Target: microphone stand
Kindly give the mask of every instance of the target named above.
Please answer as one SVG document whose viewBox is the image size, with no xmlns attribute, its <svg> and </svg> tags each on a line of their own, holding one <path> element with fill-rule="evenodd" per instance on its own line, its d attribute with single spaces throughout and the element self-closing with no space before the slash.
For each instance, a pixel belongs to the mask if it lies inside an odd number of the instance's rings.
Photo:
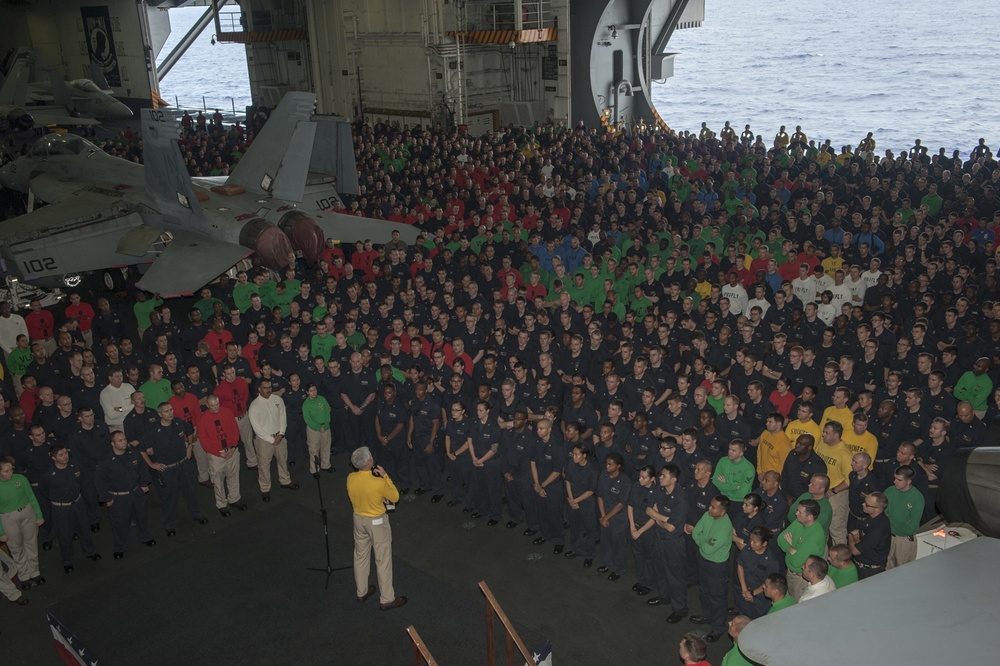
<svg viewBox="0 0 1000 666">
<path fill-rule="evenodd" d="M 307 567 L 308 571 L 326 572 L 326 580 L 324 589 L 328 589 L 330 578 L 333 572 L 352 569 L 354 565 L 335 568 L 332 567 L 331 560 L 330 541 L 328 523 L 328 515 L 323 500 L 322 489 L 320 479 L 320 461 L 317 454 L 314 458 L 314 468 L 316 471 L 312 475 L 315 480 L 319 499 L 320 513 L 322 519 L 325 542 L 326 554 L 326 566 L 323 568 Z"/>
</svg>

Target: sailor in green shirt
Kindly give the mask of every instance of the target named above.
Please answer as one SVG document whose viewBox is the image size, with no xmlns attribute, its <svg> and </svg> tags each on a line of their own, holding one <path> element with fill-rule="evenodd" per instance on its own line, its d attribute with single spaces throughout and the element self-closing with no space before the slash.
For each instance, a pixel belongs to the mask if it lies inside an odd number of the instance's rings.
<svg viewBox="0 0 1000 666">
<path fill-rule="evenodd" d="M 16 347 L 12 350 L 7 359 L 7 364 L 9 369 L 14 376 L 15 387 L 19 385 L 19 378 L 27 373 L 27 368 L 33 360 L 29 347 L 29 339 L 25 334 L 19 334 L 16 339 Z"/>
<path fill-rule="evenodd" d="M 851 558 L 851 552 L 848 546 L 844 544 L 839 544 L 830 548 L 828 560 L 830 566 L 827 575 L 831 578 L 838 589 L 850 584 L 858 581 L 858 570 Z"/>
<path fill-rule="evenodd" d="M 823 556 L 826 548 L 826 533 L 818 522 L 820 510 L 819 503 L 812 499 L 803 499 L 799 503 L 794 522 L 776 538 L 777 545 L 785 554 L 785 563 L 788 571 L 787 576 L 789 591 L 797 600 L 809 585 L 802 576 L 802 567 L 810 555 Z"/>
<path fill-rule="evenodd" d="M 218 303 L 224 307 L 226 307 L 221 300 L 212 296 L 211 288 L 205 287 L 199 291 L 200 299 L 194 303 L 194 307 L 201 312 L 203 320 L 207 322 L 213 321 L 214 317 L 214 304 Z"/>
<path fill-rule="evenodd" d="M 329 360 L 334 347 L 337 346 L 337 340 L 335 336 L 328 334 L 326 324 L 322 321 L 316 322 L 316 333 L 312 336 L 311 343 L 311 354 L 313 357 L 322 356 L 325 362 Z"/>
<path fill-rule="evenodd" d="M 310 474 L 317 474 L 316 460 L 319 459 L 319 468 L 327 472 L 333 472 L 330 459 L 332 439 L 330 430 L 331 418 L 331 409 L 326 398 L 318 394 L 318 389 L 314 383 L 307 383 L 306 388 L 307 396 L 302 405 L 302 411 L 303 419 L 306 425 L 306 440 L 309 456 Z"/>
<path fill-rule="evenodd" d="M 744 456 L 746 446 L 744 440 L 737 439 L 730 441 L 727 457 L 720 460 L 717 466 L 713 482 L 719 491 L 723 494 L 733 503 L 740 503 L 752 489 L 753 483 L 756 478 L 755 468 Z"/>
<path fill-rule="evenodd" d="M 767 614 L 772 614 L 796 604 L 796 600 L 788 593 L 788 588 L 787 581 L 784 575 L 780 573 L 774 573 L 769 575 L 764 584 L 764 594 L 771 602 L 771 607 Z"/>
<path fill-rule="evenodd" d="M 744 615 L 738 615 L 728 622 L 728 632 L 734 643 L 733 647 L 723 658 L 720 666 L 752 666 L 752 662 L 748 661 L 740 651 L 738 644 L 738 638 L 743 629 L 750 623 L 751 619 Z"/>
<path fill-rule="evenodd" d="M 790 524 L 794 522 L 799 503 L 805 499 L 813 499 L 819 504 L 820 512 L 817 522 L 821 525 L 825 533 L 829 534 L 829 528 L 832 521 L 833 509 L 826 495 L 830 482 L 827 474 L 817 473 L 811 477 L 807 492 L 802 494 L 792 503 L 787 514 L 787 519 Z"/>
<path fill-rule="evenodd" d="M 913 487 L 914 469 L 907 464 L 896 469 L 892 486 L 885 490 L 888 503 L 885 513 L 889 517 L 892 537 L 887 565 L 887 570 L 914 560 L 916 556 L 916 543 L 914 536 L 919 528 L 925 504 L 925 499 L 917 488 Z"/>
<path fill-rule="evenodd" d="M 148 299 L 145 291 L 137 290 L 136 295 L 136 302 L 133 306 L 133 310 L 136 320 L 139 336 L 141 337 L 143 332 L 150 327 L 150 313 L 157 308 L 163 305 L 164 301 L 156 293 L 152 299 Z"/>
<path fill-rule="evenodd" d="M 0 512 L 3 516 L 3 520 L 0 524 L 0 535 L 8 548 L 16 566 L 16 572 L 11 566 L 8 576 L 12 576 L 17 573 L 22 585 L 31 584 L 42 585 L 45 581 L 40 575 L 37 552 L 38 527 L 45 521 L 38 501 L 27 478 L 20 474 L 13 474 L 13 460 L 5 457 L 0 463 Z"/>
<path fill-rule="evenodd" d="M 729 591 L 729 568 L 728 564 L 733 532 L 732 523 L 727 514 L 730 502 L 726 496 L 719 494 L 712 500 L 707 511 L 693 528 L 692 538 L 699 551 L 698 561 L 699 593 L 702 611 L 702 616 L 692 616 L 691 621 L 697 624 L 711 624 L 711 631 L 706 637 L 707 642 L 716 642 L 727 630 L 727 599 Z"/>
<path fill-rule="evenodd" d="M 987 408 L 987 401 L 993 390 L 993 383 L 988 374 L 992 365 L 991 360 L 985 356 L 979 358 L 974 364 L 971 370 L 964 373 L 959 379 L 954 388 L 953 395 L 957 400 L 970 402 L 977 416 L 981 419 Z"/>
<path fill-rule="evenodd" d="M 149 371 L 149 379 L 139 387 L 139 391 L 145 396 L 147 404 L 158 406 L 163 403 L 169 401 L 173 394 L 171 388 L 171 382 L 163 377 L 163 368 L 158 364 L 150 364 Z"/>
<path fill-rule="evenodd" d="M 236 283 L 233 289 L 233 299 L 234 303 L 241 313 L 245 313 L 251 306 L 251 297 L 253 293 L 257 293 L 257 286 L 248 280 L 247 272 L 242 270 L 237 273 Z"/>
</svg>

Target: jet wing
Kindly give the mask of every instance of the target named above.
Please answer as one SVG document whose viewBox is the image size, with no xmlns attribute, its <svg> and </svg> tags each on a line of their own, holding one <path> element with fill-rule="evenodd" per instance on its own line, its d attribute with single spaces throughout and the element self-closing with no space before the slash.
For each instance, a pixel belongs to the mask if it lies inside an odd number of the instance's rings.
<svg viewBox="0 0 1000 666">
<path fill-rule="evenodd" d="M 51 107 L 27 106 L 25 108 L 34 120 L 35 127 L 40 127 L 49 125 L 72 126 L 92 126 L 99 125 L 101 122 L 94 118 L 74 116 L 69 113 L 68 109 L 60 107 Z"/>
<path fill-rule="evenodd" d="M 144 224 L 140 214 L 127 202 L 91 193 L 84 192 L 18 217 L 0 223 L 0 243 L 5 261 L 14 263 L 23 278 L 27 280 L 126 265 L 151 262 L 157 254 L 153 251 L 136 253 L 131 256 L 117 253 L 119 240 L 134 229 Z"/>
<path fill-rule="evenodd" d="M 419 231 L 415 226 L 394 222 L 326 211 L 320 212 L 303 211 L 313 218 L 323 231 L 325 238 L 330 238 L 345 243 L 353 243 L 358 240 L 370 239 L 374 244 L 383 244 L 392 241 L 391 232 L 395 230 L 400 232 L 400 240 L 412 245 L 416 240 Z"/>
<path fill-rule="evenodd" d="M 253 250 L 236 244 L 218 240 L 186 231 L 172 231 L 173 239 L 137 283 L 144 290 L 167 297 L 191 295 L 250 254 Z"/>
</svg>

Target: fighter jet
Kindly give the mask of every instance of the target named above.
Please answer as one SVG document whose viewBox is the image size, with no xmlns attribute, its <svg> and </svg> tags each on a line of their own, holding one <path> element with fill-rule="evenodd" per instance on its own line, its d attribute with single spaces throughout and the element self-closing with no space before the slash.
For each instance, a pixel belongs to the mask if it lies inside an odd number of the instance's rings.
<svg viewBox="0 0 1000 666">
<path fill-rule="evenodd" d="M 14 57 L 9 72 L 0 89 L 0 114 L 7 116 L 9 125 L 16 129 L 28 129 L 50 125 L 87 126 L 99 124 L 99 119 L 127 119 L 133 116 L 131 109 L 108 92 L 100 88 L 94 81 L 87 79 L 64 81 L 55 68 L 36 67 L 37 72 L 47 71 L 49 80 L 28 84 L 29 71 L 28 52 L 22 49 Z"/>
<path fill-rule="evenodd" d="M 100 270 L 110 267 L 152 263 L 137 283 L 141 288 L 167 296 L 190 295 L 254 251 L 268 268 L 283 268 L 299 250 L 309 262 L 319 258 L 327 238 L 348 242 L 363 239 L 385 244 L 396 230 L 404 242 L 415 242 L 418 231 L 410 225 L 323 211 L 340 198 L 337 191 L 357 191 L 357 175 L 349 124 L 343 120 L 314 114 L 316 97 L 313 93 L 288 92 L 227 179 L 189 178 L 179 149 L 180 123 L 163 110 L 147 109 L 141 114 L 144 166 L 108 155 L 86 139 L 70 134 L 47 134 L 32 147 L 28 155 L 0 168 L 0 183 L 50 205 L 0 224 L 0 258 L 26 280 Z"/>
</svg>

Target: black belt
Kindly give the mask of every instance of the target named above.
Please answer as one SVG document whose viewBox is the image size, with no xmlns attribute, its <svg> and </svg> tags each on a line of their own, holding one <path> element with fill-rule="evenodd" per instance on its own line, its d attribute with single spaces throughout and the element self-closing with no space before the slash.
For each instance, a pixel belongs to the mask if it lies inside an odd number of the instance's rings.
<svg viewBox="0 0 1000 666">
<path fill-rule="evenodd" d="M 173 463 L 164 465 L 164 469 L 169 469 L 178 466 L 182 464 L 188 460 L 187 458 L 185 458 Z"/>
<path fill-rule="evenodd" d="M 898 538 L 903 538 L 907 539 L 912 542 L 913 540 L 914 542 L 914 536 L 896 535 L 892 535 L 893 537 Z"/>
<path fill-rule="evenodd" d="M 880 569 L 885 568 L 886 565 L 876 565 L 863 563 L 855 561 L 855 564 L 859 567 L 866 569 Z"/>
<path fill-rule="evenodd" d="M 52 501 L 50 502 L 52 506 L 61 507 L 67 507 L 71 506 L 81 499 L 79 494 L 75 499 L 69 502 L 58 502 Z"/>
</svg>

